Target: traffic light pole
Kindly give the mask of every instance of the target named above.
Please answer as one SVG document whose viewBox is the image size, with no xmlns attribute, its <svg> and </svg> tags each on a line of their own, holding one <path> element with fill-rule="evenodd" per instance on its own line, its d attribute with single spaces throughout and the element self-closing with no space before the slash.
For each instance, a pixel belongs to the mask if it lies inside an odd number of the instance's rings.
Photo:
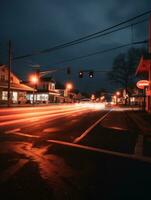
<svg viewBox="0 0 151 200">
<path fill-rule="evenodd" d="M 83 70 L 79 71 L 79 78 L 83 78 L 84 73 L 86 72 L 87 73 L 88 71 L 89 78 L 93 78 L 94 77 L 94 73 L 98 72 L 97 73 L 99 72 L 104 73 L 110 72 L 106 70 L 91 70 L 93 69 L 89 70 L 91 69 L 85 69 L 87 70 Z"/>
<path fill-rule="evenodd" d="M 150 14 L 149 21 L 149 52 L 151 55 L 151 16 Z M 149 67 L 149 91 L 151 91 L 151 62 L 150 60 Z M 151 93 L 148 97 L 148 111 L 151 112 Z"/>
<path fill-rule="evenodd" d="M 8 107 L 10 107 L 11 93 L 10 95 L 11 87 L 11 67 L 12 57 L 12 53 L 11 40 L 9 40 L 9 47 L 8 52 L 9 50 L 8 61 L 8 90 L 7 99 L 7 103 Z"/>
</svg>

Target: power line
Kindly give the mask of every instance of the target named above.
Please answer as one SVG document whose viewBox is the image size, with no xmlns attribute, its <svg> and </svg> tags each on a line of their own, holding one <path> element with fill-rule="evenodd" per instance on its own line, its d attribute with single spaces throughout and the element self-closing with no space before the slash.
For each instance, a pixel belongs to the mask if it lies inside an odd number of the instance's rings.
<svg viewBox="0 0 151 200">
<path fill-rule="evenodd" d="M 148 42 L 148 40 L 145 40 L 141 41 L 133 42 L 126 44 L 115 47 L 103 50 L 88 54 L 82 56 L 78 56 L 70 59 L 66 59 L 55 63 L 53 63 L 53 65 L 62 64 L 73 61 L 82 59 L 88 57 L 94 56 L 100 54 L 106 53 L 112 51 L 122 48 L 123 48 L 133 45 L 137 45 L 144 44 Z M 40 64 L 40 66 L 50 67 L 48 65 Z M 30 63 L 32 62 L 22 61 L 28 64 L 32 64 Z M 59 70 L 63 70 L 67 68 L 63 67 Z M 32 65 L 34 65 L 33 62 Z"/>
<path fill-rule="evenodd" d="M 51 48 L 46 49 L 41 51 L 36 51 L 30 54 L 27 54 L 22 56 L 18 56 L 13 58 L 15 60 L 24 58 L 37 55 L 39 54 L 51 52 L 59 49 L 67 47 L 73 45 L 83 42 L 87 41 L 89 39 L 94 39 L 96 37 L 102 37 L 97 35 L 105 32 L 122 25 L 129 22 L 146 15 L 151 13 L 151 10 L 148 11 L 143 13 L 127 20 L 110 27 L 105 29 L 83 37 L 77 39 L 70 42 L 65 43 L 60 45 L 55 46 Z"/>
<path fill-rule="evenodd" d="M 99 51 L 85 55 L 76 57 L 69 59 L 63 60 L 59 62 L 54 63 L 54 65 L 58 64 L 62 64 L 73 61 L 81 59 L 88 57 L 98 55 L 96 54 L 101 54 L 109 52 L 115 50 L 122 48 L 123 48 L 133 45 L 131 44 L 136 45 L 143 44 L 148 42 L 148 40 L 143 40 L 145 41 L 140 41 L 126 44 L 111 48 L 100 51 Z"/>
<path fill-rule="evenodd" d="M 116 29 L 112 31 L 107 32 L 99 35 L 97 35 L 93 37 L 87 38 L 82 40 L 76 41 L 78 42 L 73 42 L 73 43 L 62 46 L 59 47 L 59 46 L 55 48 L 56 47 L 50 48 L 52 49 L 45 50 L 39 54 L 51 52 L 52 51 L 59 50 L 59 49 L 75 45 L 81 43 L 94 39 L 104 36 L 105 36 L 112 33 L 125 29 L 129 27 L 134 26 L 141 23 L 148 21 L 148 19 L 144 19 L 144 20 L 134 23 L 131 24 L 120 28 Z"/>
<path fill-rule="evenodd" d="M 88 57 L 94 56 L 98 54 L 101 54 L 116 50 L 118 49 L 127 47 L 133 45 L 137 45 L 144 44 L 148 42 L 148 40 L 145 40 L 141 41 L 133 42 L 126 44 L 115 47 L 103 50 L 88 54 L 82 56 L 78 56 L 70 59 L 66 59 L 55 63 L 53 63 L 53 65 L 60 64 L 62 64 L 76 60 L 82 59 Z M 37 65 L 33 63 L 34 62 L 28 61 L 22 61 L 24 62 L 31 65 Z M 59 70 L 64 70 L 67 68 L 65 67 L 61 67 L 61 68 L 59 67 Z M 40 64 L 38 65 L 41 66 L 49 67 L 48 65 Z M 58 68 L 55 67 L 54 70 L 57 70 Z"/>
</svg>

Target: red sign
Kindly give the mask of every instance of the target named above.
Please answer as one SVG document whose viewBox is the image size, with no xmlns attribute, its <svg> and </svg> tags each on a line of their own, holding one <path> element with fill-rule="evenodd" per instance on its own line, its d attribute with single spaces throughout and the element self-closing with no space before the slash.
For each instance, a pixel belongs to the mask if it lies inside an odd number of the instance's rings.
<svg viewBox="0 0 151 200">
<path fill-rule="evenodd" d="M 138 84 L 136 84 L 139 89 L 144 89 L 144 87 L 148 87 L 149 85 L 149 81 L 147 80 L 141 80 L 136 83 Z"/>
<path fill-rule="evenodd" d="M 146 93 L 147 96 L 151 96 L 151 90 L 147 90 Z"/>
</svg>

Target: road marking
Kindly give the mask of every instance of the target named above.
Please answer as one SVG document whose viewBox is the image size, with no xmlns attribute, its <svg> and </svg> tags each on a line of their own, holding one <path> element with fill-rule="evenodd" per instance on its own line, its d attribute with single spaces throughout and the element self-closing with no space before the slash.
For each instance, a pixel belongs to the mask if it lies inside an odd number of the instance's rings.
<svg viewBox="0 0 151 200">
<path fill-rule="evenodd" d="M 56 128 L 47 128 L 45 129 L 41 132 L 48 133 L 55 132 L 60 130 L 62 129 Z"/>
<path fill-rule="evenodd" d="M 16 128 L 18 129 L 14 129 L 6 131 L 5 132 L 6 134 L 10 134 L 13 133 L 21 131 L 20 130 L 20 128 Z"/>
<path fill-rule="evenodd" d="M 72 143 L 68 142 L 66 142 L 58 140 L 46 140 L 46 142 L 57 144 L 65 146 L 67 146 L 80 149 L 86 150 L 94 152 L 106 154 L 118 157 L 126 158 L 134 160 L 142 161 L 144 162 L 151 163 L 151 158 L 149 157 L 141 156 L 137 156 L 133 154 L 129 154 L 125 153 L 117 152 L 103 149 L 89 146 L 77 144 Z"/>
<path fill-rule="evenodd" d="M 20 136 L 28 137 L 33 138 L 40 138 L 40 136 L 36 135 L 32 135 L 24 133 L 18 132 L 14 132 L 16 131 L 12 132 L 4 132 L 7 134 L 12 134 Z"/>
<path fill-rule="evenodd" d="M 117 130 L 125 131 L 129 130 L 128 129 L 120 127 L 114 126 L 109 126 L 109 128 Z"/>
<path fill-rule="evenodd" d="M 93 124 L 86 130 L 83 134 L 76 138 L 75 139 L 73 142 L 73 143 L 77 143 L 81 141 L 91 130 L 95 127 L 103 120 L 105 119 L 103 118 L 106 118 L 108 114 L 112 111 L 112 110 L 112 109 L 108 111 L 110 112 L 108 112 Z"/>
<path fill-rule="evenodd" d="M 143 148 L 144 136 L 142 135 L 138 135 L 137 141 L 135 147 L 134 154 L 137 156 L 142 156 L 143 154 Z"/>
</svg>

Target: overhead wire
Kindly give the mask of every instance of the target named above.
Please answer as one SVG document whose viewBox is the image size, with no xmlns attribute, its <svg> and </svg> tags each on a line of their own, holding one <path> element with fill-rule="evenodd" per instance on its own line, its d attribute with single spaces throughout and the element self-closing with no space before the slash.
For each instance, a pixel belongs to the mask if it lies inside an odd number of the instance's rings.
<svg viewBox="0 0 151 200">
<path fill-rule="evenodd" d="M 102 34 L 98 36 L 93 37 L 95 38 L 107 35 L 115 32 L 118 31 L 125 29 L 129 27 L 134 27 L 136 25 L 147 21 L 147 19 L 145 19 L 140 21 L 139 21 L 135 23 L 133 23 L 129 25 L 119 28 L 109 32 Z M 30 61 L 22 61 L 24 62 L 31 65 L 35 65 L 34 62 Z M 87 41 L 91 39 L 93 38 L 88 38 L 90 39 L 84 40 Z M 45 64 L 41 64 L 39 65 L 43 65 Z M 76 42 L 75 44 L 77 44 Z M 74 45 L 73 43 L 72 45 Z"/>
<path fill-rule="evenodd" d="M 23 56 L 19 56 L 13 57 L 13 60 L 15 60 L 37 55 L 50 52 L 63 48 L 67 47 L 80 43 L 99 37 L 104 36 L 105 32 L 115 28 L 129 22 L 134 20 L 151 13 L 151 10 L 148 11 L 136 16 L 124 21 L 112 26 L 105 29 L 83 37 L 77 39 L 70 42 L 64 43 L 60 45 L 55 46 L 50 48 L 39 51 L 34 51 L 33 53 L 24 55 Z M 113 32 L 114 32 L 119 30 L 114 30 L 109 32 L 105 33 L 108 34 L 109 34 Z M 104 33 L 103 35 L 100 33 Z M 120 31 L 122 29 L 121 27 Z M 97 35 L 100 34 L 102 35 Z"/>
<path fill-rule="evenodd" d="M 126 44 L 111 48 L 99 51 L 93 52 L 95 53 L 90 53 L 82 56 L 78 56 L 70 59 L 66 59 L 55 63 L 53 65 L 59 64 L 63 64 L 69 62 L 81 59 L 88 57 L 98 55 L 96 54 L 101 54 L 109 52 L 115 50 L 122 48 L 123 48 L 133 45 L 131 44 L 136 45 L 138 45 L 143 44 L 148 42 L 148 40 L 143 40 L 145 41 L 139 41 L 131 43 L 133 42 L 131 42 Z"/>
</svg>

